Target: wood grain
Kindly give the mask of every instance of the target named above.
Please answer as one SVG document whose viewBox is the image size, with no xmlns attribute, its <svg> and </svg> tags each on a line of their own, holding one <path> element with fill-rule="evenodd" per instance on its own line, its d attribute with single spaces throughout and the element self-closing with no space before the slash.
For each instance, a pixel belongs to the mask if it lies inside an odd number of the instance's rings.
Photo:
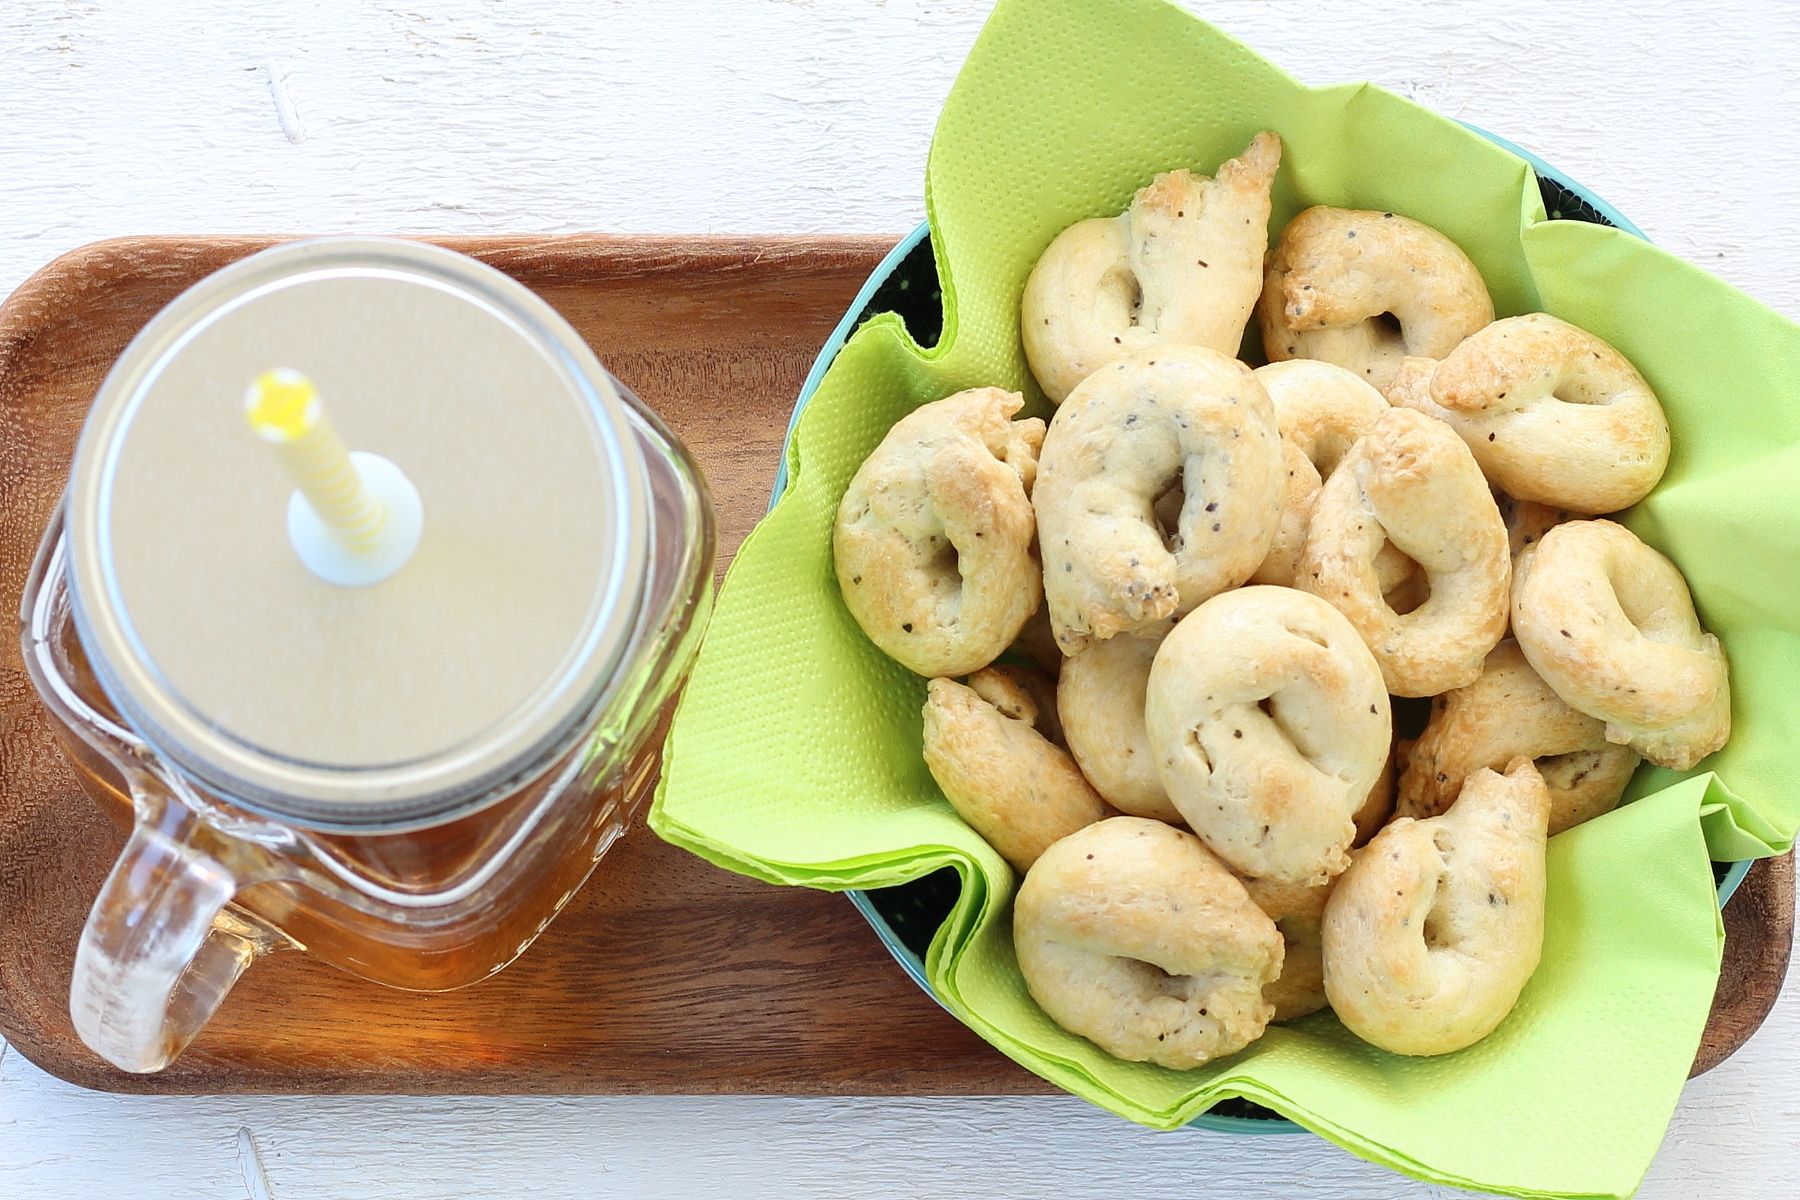
<svg viewBox="0 0 1800 1200">
<path fill-rule="evenodd" d="M 1780 995 L 1792 948 L 1795 911 L 1795 851 L 1755 864 L 1723 911 L 1726 940 L 1719 984 L 1691 1077 L 1714 1068 L 1735 1052 L 1762 1024 Z"/>
<path fill-rule="evenodd" d="M 118 841 L 61 761 L 9 638 L 0 659 L 0 1034 L 32 1061 L 83 1086 L 133 1092 L 1005 1094 L 1051 1090 L 993 1051 L 914 988 L 840 896 L 761 885 L 711 868 L 640 831 L 624 840 L 531 952 L 496 979 L 455 993 L 424 995 L 381 989 L 289 952 L 255 966 L 189 1053 L 161 1075 L 131 1076 L 108 1069 L 75 1040 L 65 1010 L 70 963 L 79 929 Z M 722 564 L 763 511 L 793 396 L 819 345 L 892 238 L 704 239 L 569 237 L 445 240 L 522 279 L 559 308 L 615 372 L 666 417 L 702 462 L 720 509 Z M 272 238 L 167 238 L 100 242 L 51 263 L 0 308 L 0 602 L 15 611 L 32 550 L 55 505 L 80 421 L 108 365 L 149 316 L 187 285 Z M 1793 858 L 1757 865 L 1728 911 L 1727 967 L 1697 1069 L 1719 1062 L 1755 1030 L 1780 987 L 1793 927 Z"/>
</svg>

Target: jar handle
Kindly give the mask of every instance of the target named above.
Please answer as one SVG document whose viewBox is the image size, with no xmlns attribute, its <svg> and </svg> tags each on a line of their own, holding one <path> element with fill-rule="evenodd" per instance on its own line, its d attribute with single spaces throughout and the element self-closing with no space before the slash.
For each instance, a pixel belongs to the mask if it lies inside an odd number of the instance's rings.
<svg viewBox="0 0 1800 1200">
<path fill-rule="evenodd" d="M 77 947 L 70 997 L 70 1013 L 81 1040 L 110 1063 L 128 1072 L 158 1071 L 176 1058 L 209 1020 L 244 970 L 273 943 L 247 923 L 216 922 L 240 883 L 207 848 L 203 822 L 189 807 L 153 786 L 134 787 L 136 816 L 133 832 L 93 906 Z"/>
</svg>

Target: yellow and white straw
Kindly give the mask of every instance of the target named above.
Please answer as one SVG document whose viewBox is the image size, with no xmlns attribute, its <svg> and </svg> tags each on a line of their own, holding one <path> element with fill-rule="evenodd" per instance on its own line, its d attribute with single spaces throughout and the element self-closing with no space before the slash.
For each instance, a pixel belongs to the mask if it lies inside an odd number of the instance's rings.
<svg viewBox="0 0 1800 1200">
<path fill-rule="evenodd" d="M 404 566 L 419 542 L 423 510 L 417 490 L 394 463 L 376 454 L 349 451 L 329 417 L 315 384 L 299 371 L 279 367 L 260 374 L 246 391 L 244 404 L 248 424 L 261 440 L 273 447 L 297 490 L 288 498 L 287 523 L 290 542 L 305 566 L 321 579 L 340 586 L 361 587 L 380 582 Z"/>
<path fill-rule="evenodd" d="M 307 376 L 293 369 L 277 368 L 259 375 L 246 393 L 246 414 L 252 428 L 262 440 L 274 446 L 289 475 L 316 514 L 348 550 L 359 554 L 375 551 L 387 516 L 385 508 L 360 477 L 349 451 L 326 412 L 315 385 Z"/>
</svg>

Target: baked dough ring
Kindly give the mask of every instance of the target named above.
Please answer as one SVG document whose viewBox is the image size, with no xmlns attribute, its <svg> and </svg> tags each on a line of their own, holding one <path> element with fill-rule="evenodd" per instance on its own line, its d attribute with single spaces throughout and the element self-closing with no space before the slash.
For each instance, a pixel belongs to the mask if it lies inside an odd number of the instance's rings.
<svg viewBox="0 0 1800 1200">
<path fill-rule="evenodd" d="M 854 475 L 838 508 L 833 541 L 836 574 L 847 608 L 867 635 L 887 655 L 919 675 L 962 675 L 988 664 L 1010 644 L 1041 600 L 1041 576 L 1033 546 L 1034 520 L 1029 497 L 1044 429 L 1041 419 L 1008 420 L 1023 404 L 1021 395 L 994 388 L 976 388 L 922 406 L 898 421 Z"/>
<path fill-rule="evenodd" d="M 1144 636 L 1123 635 L 1097 642 L 1066 662 L 1057 687 L 1057 705 L 1071 752 L 1094 789 L 1120 812 L 1180 824 L 1182 820 L 1163 787 L 1145 727 L 1145 701 L 1151 665 L 1171 621 Z"/>
<path fill-rule="evenodd" d="M 1634 751 L 1606 741 L 1603 722 L 1571 709 L 1532 669 L 1516 642 L 1506 639 L 1491 652 L 1477 681 L 1437 698 L 1424 732 L 1408 747 L 1396 809 L 1398 815 L 1419 818 L 1436 816 L 1454 804 L 1467 776 L 1480 768 L 1499 769 L 1520 756 L 1531 758 L 1545 783 L 1550 800 L 1549 833 L 1553 835 L 1615 808 L 1640 759 Z"/>
<path fill-rule="evenodd" d="M 1685 771 L 1722 746 L 1730 736 L 1731 718 L 1727 659 L 1718 639 L 1700 628 L 1685 579 L 1670 561 L 1611 520 L 1585 520 L 1556 525 L 1520 558 L 1512 599 L 1513 630 L 1524 655 L 1543 680 L 1574 708 L 1605 722 L 1606 740 L 1628 746 L 1658 765 Z"/>
<path fill-rule="evenodd" d="M 1407 409 L 1390 409 L 1356 445 L 1324 486 L 1316 504 L 1297 584 L 1327 600 L 1346 615 L 1374 651 L 1391 694 L 1412 697 L 1436 695 L 1472 682 L 1480 673 L 1482 662 L 1506 630 L 1510 561 L 1506 531 L 1491 493 L 1468 449 L 1446 425 Z M 1430 594 L 1416 609 L 1400 615 L 1384 600 L 1375 560 L 1387 540 L 1418 564 L 1426 576 Z"/>
<path fill-rule="evenodd" d="M 1019 966 L 1029 992 L 1052 1020 L 1117 1058 L 1187 1070 L 1241 1049 L 1262 1034 L 1273 1012 L 1262 991 L 1280 973 L 1283 943 L 1273 923 L 1252 903 L 1244 887 L 1193 835 L 1151 819 L 1116 817 L 1088 827 L 1050 847 L 1028 873 L 1016 896 L 1013 931 Z"/>
<path fill-rule="evenodd" d="M 1196 346 L 1141 351 L 1083 382 L 1057 411 L 1045 439 L 1034 495 L 1050 617 L 1057 642 L 1071 656 L 1098 639 L 1146 629 L 1246 580 L 1266 555 L 1279 520 L 1284 480 L 1279 432 L 1269 397 L 1247 367 L 1226 355 Z M 1168 539 L 1155 515 L 1156 500 L 1178 484 L 1184 493 L 1176 529 Z"/>
<path fill-rule="evenodd" d="M 1592 514 L 1615 512 L 1642 500 L 1662 477 L 1670 455 L 1670 431 L 1662 407 L 1646 381 L 1625 357 L 1602 339 L 1544 313 L 1535 313 L 1495 321 L 1454 348 L 1437 364 L 1409 359 L 1387 390 L 1392 403 L 1417 409 L 1448 423 L 1467 442 L 1486 475 L 1499 489 L 1516 498 Z"/>
<path fill-rule="evenodd" d="M 1380 393 L 1357 376 L 1333 364 L 1311 360 L 1295 360 L 1268 364 L 1253 372 L 1267 391 L 1274 406 L 1286 457 L 1286 486 L 1282 517 L 1273 546 L 1250 582 L 1292 587 L 1313 506 L 1324 478 L 1328 478 L 1356 440 L 1369 430 L 1389 405 Z"/>
<path fill-rule="evenodd" d="M 1189 826 L 1234 869 L 1251 877 L 1304 885 L 1321 884 L 1344 869 L 1356 830 L 1353 816 L 1363 807 L 1391 749 L 1391 711 L 1378 666 L 1356 631 L 1337 611 L 1317 598 L 1295 590 L 1255 585 L 1215 597 L 1181 621 L 1163 642 L 1151 670 L 1146 699 L 1146 728 L 1165 790 Z"/>
<path fill-rule="evenodd" d="M 1323 1009 L 1328 1004 L 1323 985 L 1322 920 L 1325 904 L 1336 883 L 1336 879 L 1309 888 L 1249 878 L 1243 880 L 1252 901 L 1275 923 L 1285 945 L 1280 976 L 1263 988 L 1263 998 L 1274 1007 L 1273 1023 L 1291 1021 Z"/>
<path fill-rule="evenodd" d="M 1444 815 L 1422 821 L 1397 819 L 1359 853 L 1326 902 L 1322 927 L 1325 991 L 1332 1008 L 1349 1031 L 1384 1050 L 1407 1055 L 1437 1055 L 1464 1048 L 1486 1036 L 1509 1014 L 1539 961 L 1544 931 L 1547 793 L 1530 762 L 1518 758 L 1503 776 L 1484 769 L 1468 777 L 1458 802 Z"/>
<path fill-rule="evenodd" d="M 1171 345 L 1200 345 L 1235 356 L 1261 286 L 1271 207 L 1270 190 L 1281 156 L 1280 138 L 1266 131 L 1257 135 L 1241 157 L 1222 163 L 1214 180 L 1181 169 L 1165 173 L 1137 192 L 1127 210 L 1117 216 L 1084 220 L 1063 231 L 1046 249 L 1027 280 L 1021 301 L 1021 329 L 1025 354 L 1040 385 L 1052 403 L 1060 403 L 1083 379 L 1133 351 Z"/>
<path fill-rule="evenodd" d="M 1025 871 L 1051 843 L 1112 814 L 1101 798 L 1089 786 L 1072 759 L 1024 720 L 1008 717 L 970 687 L 940 677 L 930 681 L 924 710 L 924 762 L 957 813 L 1015 867 Z"/>
<path fill-rule="evenodd" d="M 1119 636 L 1094 644 L 1068 663 L 1056 689 L 1057 706 L 1068 748 L 1094 789 L 1113 807 L 1126 814 L 1184 824 L 1161 782 L 1145 725 L 1144 712 L 1150 669 L 1167 629 L 1160 629 L 1151 637 Z M 1391 751 L 1383 760 L 1381 771 L 1353 818 L 1356 831 L 1353 846 L 1365 843 L 1388 821 L 1395 805 L 1395 760 Z M 1269 887 L 1292 886 L 1269 883 Z"/>
<path fill-rule="evenodd" d="M 1458 246 L 1432 227 L 1393 213 L 1315 206 L 1299 214 L 1287 225 L 1271 253 L 1257 313 L 1267 359 L 1274 362 L 1298 358 L 1320 359 L 1344 367 L 1384 392 L 1406 354 L 1442 358 L 1466 337 L 1494 321 L 1493 305 L 1479 271 Z"/>
</svg>

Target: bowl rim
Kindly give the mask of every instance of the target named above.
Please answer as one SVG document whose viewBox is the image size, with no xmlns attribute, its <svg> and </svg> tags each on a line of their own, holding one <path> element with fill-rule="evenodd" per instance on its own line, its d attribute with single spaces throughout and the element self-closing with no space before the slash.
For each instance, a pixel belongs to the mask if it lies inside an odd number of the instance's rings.
<svg viewBox="0 0 1800 1200">
<path fill-rule="evenodd" d="M 929 221 L 922 221 L 896 243 L 870 274 L 822 346 L 801 385 L 783 439 L 783 451 L 772 486 L 769 505 L 772 509 L 788 488 L 788 460 L 797 423 L 835 358 L 861 323 L 877 292 L 930 234 Z M 1459 124 L 1522 159 L 1542 179 L 1548 179 L 1592 208 L 1606 222 L 1648 242 L 1648 236 L 1602 197 L 1531 152 L 1479 126 L 1464 121 Z M 933 1000 L 950 1012 L 928 980 L 923 960 L 902 942 L 863 890 L 850 890 L 845 893 L 852 906 L 862 915 L 903 971 Z M 1183 1127 L 1243 1135 L 1281 1135 L 1309 1132 L 1286 1118 L 1241 1117 L 1205 1112 Z M 1717 887 L 1721 910 L 1744 880 L 1754 860 L 1732 861 Z"/>
</svg>

